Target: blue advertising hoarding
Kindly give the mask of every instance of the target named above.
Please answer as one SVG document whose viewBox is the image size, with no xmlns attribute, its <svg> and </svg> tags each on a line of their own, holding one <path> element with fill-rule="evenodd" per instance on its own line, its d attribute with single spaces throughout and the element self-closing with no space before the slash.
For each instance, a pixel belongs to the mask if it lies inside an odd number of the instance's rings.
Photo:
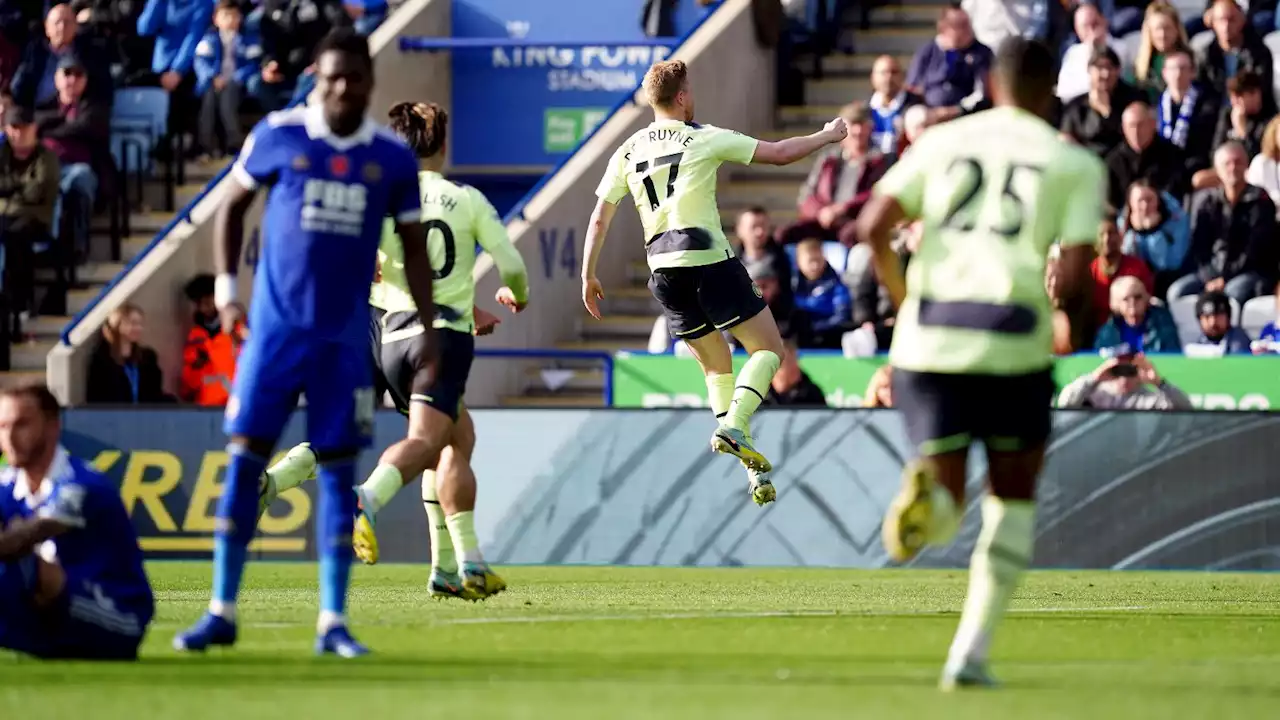
<svg viewBox="0 0 1280 720">
<path fill-rule="evenodd" d="M 641 27 L 641 2 L 624 0 L 454 0 L 452 14 L 452 37 L 457 38 L 520 40 L 534 45 L 453 50 L 452 57 L 452 165 L 467 168 L 497 167 L 542 172 L 559 163 L 606 117 L 610 109 L 638 86 L 648 66 L 669 56 L 679 40 L 674 36 L 668 44 L 625 44 L 629 42 L 648 42 Z M 707 11 L 694 0 L 679 1 L 674 24 L 679 36 L 691 30 Z M 561 48 L 555 43 L 572 43 Z"/>
</svg>

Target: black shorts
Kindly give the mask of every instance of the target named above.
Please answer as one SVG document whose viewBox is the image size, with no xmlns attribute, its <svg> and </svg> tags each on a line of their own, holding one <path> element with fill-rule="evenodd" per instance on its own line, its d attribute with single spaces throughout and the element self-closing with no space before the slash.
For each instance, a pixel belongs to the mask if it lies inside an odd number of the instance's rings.
<svg viewBox="0 0 1280 720">
<path fill-rule="evenodd" d="M 749 319 L 766 309 L 766 304 L 759 289 L 751 279 L 741 261 L 736 258 L 730 258 L 710 265 L 659 269 L 653 271 L 648 286 L 664 310 L 671 336 L 679 341 L 696 339 L 715 331 L 728 329 Z"/>
<path fill-rule="evenodd" d="M 1019 375 L 955 374 L 911 371 L 894 368 L 892 378 L 893 405 L 901 412 L 906 424 L 908 438 L 922 456 L 930 456 L 965 450 L 975 441 L 981 441 L 992 451 L 1014 452 L 1042 445 L 1049 437 L 1052 426 L 1052 403 L 1055 385 L 1051 370 Z"/>
<path fill-rule="evenodd" d="M 417 312 L 387 312 L 371 307 L 371 343 L 376 369 L 375 388 L 380 393 L 389 391 L 397 409 L 407 416 L 411 402 L 422 402 L 457 421 L 475 351 L 474 337 L 470 334 L 448 329 L 437 330 L 436 336 L 439 356 L 435 378 L 420 370 L 426 349 Z"/>
</svg>

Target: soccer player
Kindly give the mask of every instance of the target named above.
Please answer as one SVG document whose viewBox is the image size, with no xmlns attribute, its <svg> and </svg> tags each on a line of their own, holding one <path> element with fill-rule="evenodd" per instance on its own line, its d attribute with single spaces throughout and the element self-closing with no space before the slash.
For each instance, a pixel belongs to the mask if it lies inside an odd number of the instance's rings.
<svg viewBox="0 0 1280 720">
<path fill-rule="evenodd" d="M 479 600 L 502 591 L 507 585 L 484 561 L 474 529 L 476 480 L 469 463 L 475 442 L 474 424 L 462 401 L 474 354 L 474 334 L 486 334 L 498 320 L 474 306 L 475 286 L 473 275 L 477 244 L 492 256 L 504 282 L 495 300 L 517 314 L 528 305 L 527 269 L 492 204 L 476 189 L 446 180 L 441 173 L 446 155 L 448 115 L 437 104 L 403 102 L 389 109 L 390 126 L 421 158 L 419 180 L 428 251 L 434 270 L 433 288 L 440 354 L 439 371 L 432 380 L 415 374 L 416 359 L 423 354 L 423 327 L 407 285 L 406 268 L 397 243 L 384 241 L 380 254 L 380 277 L 370 294 L 375 362 L 397 408 L 410 419 L 406 439 L 387 449 L 369 479 L 357 489 L 362 513 L 356 520 L 353 541 L 356 555 L 368 565 L 378 562 L 378 544 L 373 525 L 377 514 L 404 485 L 423 473 L 422 495 L 429 522 L 432 553 L 431 596 Z"/>
<path fill-rule="evenodd" d="M 1046 121 L 1053 103 L 1054 53 L 1038 42 L 1015 38 L 1001 46 L 992 75 L 996 108 L 929 129 L 877 185 L 876 195 L 858 219 L 860 237 L 872 247 L 876 270 L 899 309 L 890 353 L 894 398 L 919 457 L 905 467 L 902 489 L 883 520 L 883 538 L 890 557 L 901 563 L 913 558 L 926 544 L 946 544 L 954 537 L 963 514 L 969 445 L 982 441 L 988 457 L 990 495 L 982 503 L 982 529 L 972 556 L 968 596 L 941 680 L 942 688 L 993 684 L 987 669 L 987 647 L 1033 551 L 1034 490 L 1051 428 L 1053 313 L 1043 285 L 1047 256 L 1054 241 L 1060 243 L 1063 297 L 1075 298 L 1085 291 L 1092 244 L 1103 212 L 1106 179 L 1102 162 L 1084 149 L 1061 140 Z M 923 219 L 923 238 L 904 275 L 897 256 L 890 248 L 890 232 L 901 222 Z"/>
<path fill-rule="evenodd" d="M 233 645 L 237 636 L 236 602 L 249 542 L 256 528 L 260 474 L 301 393 L 307 398 L 308 439 L 318 458 L 320 493 L 316 522 L 320 572 L 320 607 L 315 652 L 355 658 L 368 652 L 348 631 L 344 609 L 352 556 L 350 541 L 355 516 L 354 465 L 357 453 L 370 443 L 374 412 L 373 371 L 369 364 L 367 298 L 385 217 L 394 217 L 403 244 L 408 286 L 424 319 L 432 318 L 431 271 L 419 212 L 416 158 L 396 136 L 365 117 L 374 80 L 367 40 L 347 28 L 337 28 L 320 43 L 316 55 L 317 104 L 270 114 L 256 127 L 231 172 L 236 184 L 225 199 L 216 223 L 217 305 L 222 309 L 234 300 L 235 270 L 239 264 L 244 216 L 259 187 L 270 186 L 263 219 L 264 238 L 251 312 L 252 333 L 243 350 L 226 416 L 230 458 L 225 486 L 218 507 L 219 528 L 215 538 L 213 590 L 208 613 L 190 629 L 175 636 L 174 645 L 178 650 L 201 651 L 212 645 Z M 421 372 L 429 372 L 432 333 L 427 331 Z"/>
<path fill-rule="evenodd" d="M 785 165 L 845 138 L 846 126 L 839 117 L 812 135 L 765 143 L 730 130 L 694 123 L 694 98 L 684 61 L 657 62 L 645 73 L 643 87 L 656 119 L 626 140 L 611 158 L 597 190 L 597 202 L 588 227 L 582 274 L 582 301 L 592 316 L 600 319 L 598 301 L 605 296 L 596 272 L 599 256 L 618 203 L 631 193 L 643 227 L 648 262 L 652 275 L 648 285 L 663 308 L 672 337 L 686 342 L 705 373 L 710 403 L 719 424 L 711 440 L 712 450 L 737 456 L 748 469 L 750 494 L 759 506 L 773 501 L 777 493 L 770 480 L 771 462 L 753 447 L 748 421 L 764 399 L 784 351 L 779 331 L 762 297 L 726 239 L 716 201 L 716 172 L 722 163 Z M 721 332 L 728 329 L 750 355 L 734 382 L 731 349 Z"/>
<path fill-rule="evenodd" d="M 0 471 L 0 601 L 0 647 L 43 658 L 122 660 L 134 659 L 154 612 L 154 597 L 144 570 L 138 539 L 116 486 L 59 446 L 61 428 L 59 403 L 44 384 L 29 384 L 0 390 L 0 444 L 9 465 Z"/>
</svg>

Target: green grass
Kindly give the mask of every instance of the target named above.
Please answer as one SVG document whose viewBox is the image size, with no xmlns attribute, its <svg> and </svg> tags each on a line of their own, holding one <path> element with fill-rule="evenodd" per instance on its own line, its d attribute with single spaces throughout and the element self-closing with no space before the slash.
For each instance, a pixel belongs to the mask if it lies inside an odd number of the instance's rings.
<svg viewBox="0 0 1280 720">
<path fill-rule="evenodd" d="M 374 720 L 470 717 L 491 718 L 818 718 L 1138 718 L 1273 717 L 1280 706 L 1280 579 L 1273 575 L 1165 573 L 1045 572 L 1030 575 L 997 639 L 993 669 L 1005 683 L 1004 690 L 947 696 L 933 689 L 965 591 L 965 575 L 958 572 L 619 568 L 508 568 L 511 591 L 486 603 L 432 602 L 425 593 L 425 570 L 415 566 L 358 567 L 352 601 L 353 628 L 378 654 L 356 662 L 311 657 L 316 588 L 312 565 L 262 564 L 251 566 L 241 607 L 240 646 L 201 657 L 181 657 L 168 648 L 174 631 L 197 618 L 208 598 L 209 568 L 203 563 L 152 564 L 160 610 L 139 663 L 123 665 L 55 664 L 0 654 L 0 717 L 27 720 L 57 718 L 101 720 L 299 718 Z"/>
</svg>

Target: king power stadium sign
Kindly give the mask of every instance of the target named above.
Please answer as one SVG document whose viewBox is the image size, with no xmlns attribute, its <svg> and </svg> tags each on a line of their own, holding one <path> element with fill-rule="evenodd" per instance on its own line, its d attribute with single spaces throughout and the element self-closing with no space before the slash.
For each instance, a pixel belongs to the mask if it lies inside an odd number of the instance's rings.
<svg viewBox="0 0 1280 720">
<path fill-rule="evenodd" d="M 1188 394 L 1197 408 L 1208 410 L 1267 410 L 1280 407 L 1280 360 L 1272 356 L 1247 356 L 1197 359 L 1172 355 L 1151 357 L 1162 376 Z M 702 372 L 694 359 L 669 355 L 639 355 L 620 353 L 613 359 L 614 407 L 703 407 L 706 403 L 706 390 Z M 867 386 L 873 374 L 885 361 L 883 357 L 850 359 L 835 353 L 801 354 L 800 364 L 805 373 L 824 391 L 828 405 L 835 407 L 860 407 Z M 1058 359 L 1054 372 L 1059 388 L 1094 369 L 1103 361 L 1097 355 L 1078 355 Z M 735 369 L 746 361 L 743 356 L 735 358 Z"/>
</svg>

